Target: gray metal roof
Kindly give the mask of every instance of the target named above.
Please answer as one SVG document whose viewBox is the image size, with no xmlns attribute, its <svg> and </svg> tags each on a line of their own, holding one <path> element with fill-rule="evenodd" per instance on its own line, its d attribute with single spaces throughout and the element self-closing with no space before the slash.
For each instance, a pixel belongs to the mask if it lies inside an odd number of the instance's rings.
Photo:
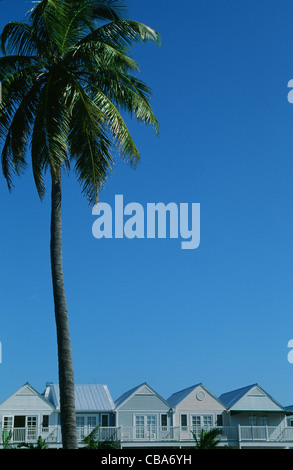
<svg viewBox="0 0 293 470">
<path fill-rule="evenodd" d="M 173 407 L 176 406 L 183 400 L 196 388 L 201 385 L 203 384 L 199 383 L 195 385 L 194 385 L 182 390 L 175 393 L 170 396 L 167 400 L 169 404 Z"/>
<path fill-rule="evenodd" d="M 122 394 L 119 398 L 115 400 L 115 408 L 116 408 L 122 403 L 128 399 L 131 395 L 141 387 L 144 385 L 147 385 L 146 382 L 143 383 L 137 386 Z"/>
<path fill-rule="evenodd" d="M 75 403 L 76 411 L 114 411 L 114 403 L 111 396 L 107 386 L 106 385 L 88 384 L 81 384 L 83 385 L 75 384 Z M 57 409 L 60 409 L 60 405 L 59 384 L 49 384 L 45 390 L 44 395 L 55 405 Z"/>
<path fill-rule="evenodd" d="M 228 409 L 230 408 L 248 392 L 252 387 L 257 386 L 257 384 L 253 384 L 253 385 L 246 386 L 223 394 L 219 397 L 219 399 L 226 407 Z"/>
<path fill-rule="evenodd" d="M 280 408 L 280 410 L 285 411 L 285 410 L 281 404 L 279 403 L 256 383 L 242 388 L 237 389 L 233 391 L 222 394 L 219 398 L 220 401 L 225 405 L 227 409 L 231 409 L 236 402 L 237 402 L 247 393 L 254 387 L 258 387 L 272 402 Z"/>
<path fill-rule="evenodd" d="M 141 388 L 145 386 L 146 387 L 155 395 L 166 405 L 170 408 L 170 403 L 167 401 L 161 396 L 146 382 L 143 383 L 137 386 L 122 394 L 119 398 L 115 400 L 115 408 L 118 409 L 120 405 L 130 398 L 137 391 Z"/>
</svg>

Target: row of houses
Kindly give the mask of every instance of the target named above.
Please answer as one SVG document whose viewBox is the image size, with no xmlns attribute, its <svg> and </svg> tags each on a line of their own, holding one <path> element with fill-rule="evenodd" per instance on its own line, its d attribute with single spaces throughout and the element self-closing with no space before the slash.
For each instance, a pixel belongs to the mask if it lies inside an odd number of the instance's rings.
<svg viewBox="0 0 293 470">
<path fill-rule="evenodd" d="M 193 433 L 199 435 L 202 429 L 208 430 L 216 427 L 222 430 L 220 445 L 238 448 L 293 448 L 293 407 L 284 407 L 257 384 L 251 385 L 225 393 L 217 397 L 201 383 L 192 386 L 174 393 L 167 398 L 163 398 L 147 383 L 143 383 L 126 392 L 114 401 L 106 385 L 89 384 L 75 385 L 76 417 L 79 443 L 83 446 L 83 439 L 99 425 L 99 439 L 103 441 L 114 441 L 122 448 L 188 448 L 194 445 Z M 43 393 L 39 392 L 27 382 L 0 405 L 0 419 L 1 431 L 0 446 L 3 446 L 3 435 L 10 435 L 12 445 L 17 446 L 20 442 L 35 443 L 40 435 L 49 447 L 56 448 L 62 447 L 60 421 L 59 384 L 47 383 Z"/>
</svg>

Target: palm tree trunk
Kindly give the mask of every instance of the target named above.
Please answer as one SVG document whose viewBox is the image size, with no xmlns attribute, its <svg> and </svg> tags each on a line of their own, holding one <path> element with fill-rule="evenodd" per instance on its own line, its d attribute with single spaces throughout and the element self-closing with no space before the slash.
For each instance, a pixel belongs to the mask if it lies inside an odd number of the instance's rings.
<svg viewBox="0 0 293 470">
<path fill-rule="evenodd" d="M 63 448 L 68 449 L 73 449 L 78 448 L 77 439 L 75 404 L 74 377 L 68 316 L 65 293 L 63 277 L 62 246 L 62 227 L 61 204 L 61 176 L 54 178 L 52 174 L 51 217 L 51 263 L 56 326 L 57 332 L 59 378 L 61 426 Z"/>
</svg>

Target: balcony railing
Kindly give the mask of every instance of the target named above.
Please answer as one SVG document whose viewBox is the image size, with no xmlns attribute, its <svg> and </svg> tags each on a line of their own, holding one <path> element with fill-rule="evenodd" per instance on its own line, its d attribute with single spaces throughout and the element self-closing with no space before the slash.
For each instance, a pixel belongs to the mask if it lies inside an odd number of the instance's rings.
<svg viewBox="0 0 293 470">
<path fill-rule="evenodd" d="M 0 428 L 0 444 L 3 444 L 4 437 L 5 435 L 9 437 L 9 442 L 13 444 L 18 444 L 23 442 L 30 443 L 36 443 L 39 437 L 40 437 L 49 444 L 56 444 L 61 443 L 61 426 L 51 426 L 49 427 L 34 427 L 12 428 Z M 112 427 L 101 427 L 97 432 L 96 437 L 101 441 L 120 441 L 120 428 Z M 80 442 L 93 431 L 94 427 L 88 426 L 78 427 L 77 430 L 78 441 Z"/>
<path fill-rule="evenodd" d="M 141 442 L 150 441 L 180 441 L 180 428 L 167 426 L 162 427 L 152 426 L 138 426 L 126 427 L 122 426 L 121 429 L 121 442 L 126 442 L 143 441 Z"/>
<path fill-rule="evenodd" d="M 95 434 L 95 438 L 100 441 L 110 441 L 115 442 L 120 441 L 121 437 L 120 436 L 120 428 L 114 427 L 100 427 Z M 90 426 L 78 426 L 77 429 L 77 437 L 80 442 L 92 432 L 95 428 L 96 427 Z"/>
<path fill-rule="evenodd" d="M 286 427 L 260 426 L 239 426 L 239 441 L 244 442 L 246 441 L 251 442 L 261 441 L 272 442 L 293 442 L 293 427 Z"/>
<path fill-rule="evenodd" d="M 186 444 L 189 443 L 194 444 L 194 440 L 191 432 L 194 428 L 184 427 L 185 428 L 167 426 L 163 427 L 151 426 L 134 426 L 130 427 L 100 427 L 95 437 L 101 441 L 108 441 L 125 443 L 126 445 L 132 443 L 149 445 L 154 442 L 167 444 L 178 443 Z M 263 442 L 270 443 L 293 443 L 293 427 L 253 426 L 232 426 L 228 427 L 221 427 L 222 433 L 219 437 L 222 444 L 252 443 L 259 443 Z M 23 442 L 36 443 L 40 435 L 49 445 L 61 445 L 61 430 L 60 426 L 52 426 L 48 427 L 31 427 L 4 429 L 7 436 L 11 431 L 11 437 L 10 441 L 13 446 Z M 80 444 L 85 437 L 95 428 L 88 426 L 78 427 L 78 440 Z M 3 444 L 3 428 L 0 428 L 0 445 Z M 197 435 L 201 434 L 198 427 Z"/>
<path fill-rule="evenodd" d="M 59 426 L 41 427 L 37 427 L 33 427 L 11 428 L 0 428 L 1 435 L 0 436 L 0 443 L 4 443 L 3 442 L 4 435 L 6 435 L 11 443 L 23 443 L 21 442 L 33 443 L 37 442 L 39 436 L 47 442 L 50 443 L 59 441 L 61 435 Z"/>
</svg>

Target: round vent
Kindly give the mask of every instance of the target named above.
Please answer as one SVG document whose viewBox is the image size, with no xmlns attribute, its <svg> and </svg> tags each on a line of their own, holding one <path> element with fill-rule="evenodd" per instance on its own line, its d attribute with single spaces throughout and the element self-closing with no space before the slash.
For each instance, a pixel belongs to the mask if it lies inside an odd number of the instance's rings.
<svg viewBox="0 0 293 470">
<path fill-rule="evenodd" d="M 205 397 L 205 393 L 203 391 L 199 391 L 196 395 L 197 399 L 200 401 L 202 401 Z"/>
</svg>

